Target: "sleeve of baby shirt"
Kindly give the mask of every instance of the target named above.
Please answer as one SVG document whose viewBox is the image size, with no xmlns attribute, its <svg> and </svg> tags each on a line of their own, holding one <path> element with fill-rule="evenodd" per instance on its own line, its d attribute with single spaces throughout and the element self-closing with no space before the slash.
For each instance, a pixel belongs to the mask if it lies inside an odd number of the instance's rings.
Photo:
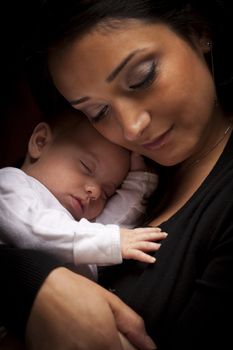
<svg viewBox="0 0 233 350">
<path fill-rule="evenodd" d="M 146 204 L 146 199 L 153 193 L 157 186 L 158 182 L 158 175 L 154 173 L 138 171 L 133 171 L 128 174 L 122 185 L 116 192 L 113 197 L 109 200 L 104 210 L 98 217 L 96 221 L 104 224 L 109 223 L 113 223 L 126 228 L 132 228 L 136 226 L 137 222 L 141 215 L 145 212 Z"/>
</svg>

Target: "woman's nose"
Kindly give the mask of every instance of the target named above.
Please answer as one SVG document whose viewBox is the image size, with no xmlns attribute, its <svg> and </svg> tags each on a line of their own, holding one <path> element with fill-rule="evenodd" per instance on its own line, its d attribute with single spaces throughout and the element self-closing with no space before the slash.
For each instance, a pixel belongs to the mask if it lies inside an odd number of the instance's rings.
<svg viewBox="0 0 233 350">
<path fill-rule="evenodd" d="M 85 189 L 86 192 L 89 199 L 90 198 L 92 200 L 96 200 L 101 196 L 102 190 L 100 186 L 97 182 L 92 182 L 94 183 L 90 183 L 86 184 Z"/>
<path fill-rule="evenodd" d="M 121 126 L 123 134 L 125 139 L 129 141 L 133 141 L 139 139 L 149 124 L 151 120 L 149 112 L 145 111 L 132 111 L 126 108 L 119 113 L 119 115 L 118 120 Z"/>
</svg>

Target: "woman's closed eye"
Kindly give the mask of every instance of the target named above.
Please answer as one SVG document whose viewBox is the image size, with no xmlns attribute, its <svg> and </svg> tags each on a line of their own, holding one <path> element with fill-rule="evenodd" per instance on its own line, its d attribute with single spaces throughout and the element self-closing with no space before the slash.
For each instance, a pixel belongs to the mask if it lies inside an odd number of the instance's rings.
<svg viewBox="0 0 233 350">
<path fill-rule="evenodd" d="M 110 107 L 108 105 L 104 105 L 98 112 L 94 113 L 92 111 L 86 110 L 82 110 L 82 111 L 92 123 L 96 123 L 100 121 L 108 115 Z"/>
<path fill-rule="evenodd" d="M 156 77 L 156 65 L 154 60 L 152 61 L 147 61 L 143 63 L 142 63 L 134 69 L 131 73 L 127 83 L 130 90 L 139 90 L 147 88 L 153 83 Z"/>
<path fill-rule="evenodd" d="M 156 78 L 157 74 L 156 67 L 156 63 L 153 59 L 142 63 L 132 70 L 127 78 L 127 85 L 129 90 L 134 91 L 139 91 L 150 87 Z M 82 111 L 93 124 L 100 122 L 110 114 L 111 108 L 109 105 L 105 104 L 103 105 L 96 105 L 82 109 Z"/>
</svg>

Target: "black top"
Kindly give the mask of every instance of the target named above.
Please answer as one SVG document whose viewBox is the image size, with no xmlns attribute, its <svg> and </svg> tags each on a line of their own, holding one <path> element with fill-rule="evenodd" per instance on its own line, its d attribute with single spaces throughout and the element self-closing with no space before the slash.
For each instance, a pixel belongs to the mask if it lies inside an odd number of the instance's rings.
<svg viewBox="0 0 233 350">
<path fill-rule="evenodd" d="M 1 278 L 0 293 L 0 324 L 5 326 L 9 329 L 23 338 L 28 318 L 34 299 L 44 280 L 53 269 L 61 265 L 57 259 L 53 256 L 43 252 L 9 247 L 0 244 L 0 274 Z"/>
<path fill-rule="evenodd" d="M 233 135 L 229 141 L 222 155 L 209 175 L 187 203 L 174 215 L 160 226 L 169 235 L 162 243 L 160 250 L 154 254 L 157 260 L 155 264 L 145 265 L 131 261 L 104 271 L 101 282 L 111 288 L 143 317 L 146 322 L 147 329 L 157 344 L 159 349 L 212 349 L 233 349 L 233 339 L 231 333 L 233 314 Z"/>
</svg>

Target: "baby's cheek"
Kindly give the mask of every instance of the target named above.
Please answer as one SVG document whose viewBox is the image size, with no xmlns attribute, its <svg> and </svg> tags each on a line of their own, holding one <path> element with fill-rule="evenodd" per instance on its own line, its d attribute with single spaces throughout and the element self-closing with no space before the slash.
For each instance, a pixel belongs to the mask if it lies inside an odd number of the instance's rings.
<svg viewBox="0 0 233 350">
<path fill-rule="evenodd" d="M 92 201 L 91 202 L 85 218 L 89 220 L 92 220 L 99 216 L 103 211 L 107 203 L 107 200 L 105 199 L 98 199 L 100 200 Z"/>
<path fill-rule="evenodd" d="M 97 216 L 101 214 L 103 211 L 105 207 L 106 206 L 109 199 L 101 199 L 98 204 L 97 208 L 98 212 Z"/>
</svg>

